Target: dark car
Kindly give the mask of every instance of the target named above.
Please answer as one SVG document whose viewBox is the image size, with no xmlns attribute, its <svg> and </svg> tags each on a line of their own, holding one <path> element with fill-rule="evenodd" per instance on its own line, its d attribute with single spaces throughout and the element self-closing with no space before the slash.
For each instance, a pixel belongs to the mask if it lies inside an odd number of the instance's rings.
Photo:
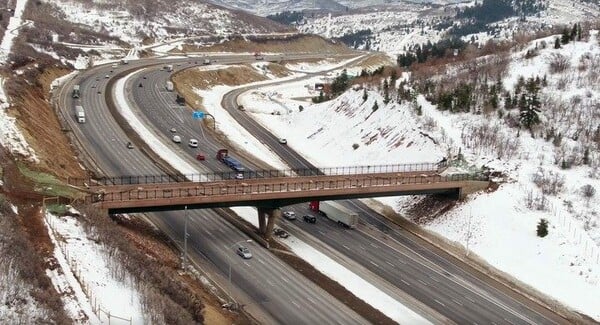
<svg viewBox="0 0 600 325">
<path fill-rule="evenodd" d="M 281 238 L 288 238 L 289 236 L 289 234 L 284 230 L 279 228 L 275 228 L 273 231 L 273 234 Z"/>
<path fill-rule="evenodd" d="M 310 223 L 316 223 L 316 217 L 311 215 L 304 215 L 303 218 L 304 221 Z"/>
</svg>

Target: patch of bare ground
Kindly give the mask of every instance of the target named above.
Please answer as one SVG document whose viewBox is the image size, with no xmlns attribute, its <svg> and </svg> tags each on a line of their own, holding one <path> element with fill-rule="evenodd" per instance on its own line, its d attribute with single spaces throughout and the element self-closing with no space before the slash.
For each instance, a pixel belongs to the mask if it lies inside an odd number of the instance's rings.
<svg viewBox="0 0 600 325">
<path fill-rule="evenodd" d="M 424 225 L 429 223 L 453 208 L 457 203 L 456 199 L 445 195 L 429 195 L 422 199 L 419 200 L 408 209 L 407 214 L 408 218 L 418 224 Z"/>
<path fill-rule="evenodd" d="M 184 70 L 173 75 L 172 79 L 177 88 L 177 90 L 183 93 L 184 90 L 193 92 L 193 88 L 202 89 L 208 89 L 217 85 L 222 85 L 235 86 L 258 81 L 266 80 L 267 78 L 259 73 L 257 70 L 249 66 L 244 65 L 242 66 L 238 65 L 221 69 L 209 70 L 204 70 L 202 67 L 189 69 Z"/>
<path fill-rule="evenodd" d="M 375 53 L 368 56 L 362 59 L 357 61 L 350 66 L 353 67 L 360 67 L 369 70 L 378 68 L 382 66 L 393 66 L 396 64 L 388 55 L 381 53 Z"/>
<path fill-rule="evenodd" d="M 291 74 L 289 70 L 283 65 L 278 63 L 268 63 L 267 68 L 272 74 L 278 78 L 280 78 L 288 76 Z"/>
<path fill-rule="evenodd" d="M 62 129 L 55 112 L 49 102 L 49 91 L 52 80 L 67 73 L 67 69 L 40 64 L 21 67 L 28 71 L 20 78 L 10 78 L 6 84 L 6 89 L 12 103 L 8 113 L 16 118 L 19 126 L 27 142 L 34 150 L 40 161 L 37 165 L 28 167 L 53 174 L 62 179 L 69 177 L 83 177 L 85 173 L 75 156 L 74 151 Z"/>
<path fill-rule="evenodd" d="M 200 47 L 188 44 L 184 44 L 181 50 L 175 49 L 171 51 L 176 53 L 185 52 L 242 52 L 283 53 L 316 53 L 345 54 L 356 53 L 352 50 L 341 43 L 335 43 L 319 36 L 311 35 L 295 35 L 286 37 L 260 38 L 245 38 L 237 37 L 225 42 L 204 47 Z"/>
<path fill-rule="evenodd" d="M 206 323 L 211 324 L 250 324 L 251 320 L 243 313 L 238 314 L 221 309 L 221 304 L 208 288 L 204 287 L 196 277 L 180 272 L 179 253 L 166 236 L 153 228 L 143 221 L 135 217 L 114 216 L 110 219 L 105 212 L 88 206 L 77 207 L 85 215 L 80 219 L 88 234 L 93 234 L 99 243 L 108 247 L 112 258 L 120 261 L 120 265 L 134 278 L 134 284 L 140 294 L 144 308 L 144 312 L 153 323 L 180 324 Z"/>
</svg>

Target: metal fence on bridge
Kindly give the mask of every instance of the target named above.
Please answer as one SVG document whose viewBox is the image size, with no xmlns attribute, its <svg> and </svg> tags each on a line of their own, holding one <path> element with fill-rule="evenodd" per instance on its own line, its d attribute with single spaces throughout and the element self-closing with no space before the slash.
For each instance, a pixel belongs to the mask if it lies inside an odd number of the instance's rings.
<svg viewBox="0 0 600 325">
<path fill-rule="evenodd" d="M 327 175 L 351 175 L 364 174 L 387 173 L 428 172 L 437 172 L 447 166 L 445 162 L 439 163 L 426 163 L 383 165 L 352 166 L 342 167 L 318 168 L 301 168 L 278 170 L 257 170 L 245 171 L 240 173 L 232 171 L 208 173 L 167 175 L 169 174 L 155 175 L 134 175 L 96 178 L 68 178 L 68 184 L 76 186 L 85 187 L 117 185 L 151 184 L 164 183 L 187 182 L 206 182 L 233 179 L 239 174 L 243 174 L 243 179 L 266 178 L 310 176 Z"/>
<path fill-rule="evenodd" d="M 238 182 L 219 184 L 214 184 L 206 186 L 199 185 L 194 187 L 159 189 L 135 189 L 131 191 L 101 193 L 88 197 L 88 203 L 92 203 L 102 201 L 106 202 L 117 201 L 168 199 L 186 197 L 199 197 L 250 194 L 279 193 L 290 192 L 328 190 L 376 187 L 389 187 L 401 185 L 429 184 L 468 181 L 486 181 L 490 179 L 484 175 L 464 174 L 455 174 L 446 176 L 418 176 L 420 175 L 383 178 L 369 178 L 359 183 L 355 180 L 342 179 L 318 181 L 304 181 L 296 183 L 276 183 L 251 185 Z"/>
</svg>

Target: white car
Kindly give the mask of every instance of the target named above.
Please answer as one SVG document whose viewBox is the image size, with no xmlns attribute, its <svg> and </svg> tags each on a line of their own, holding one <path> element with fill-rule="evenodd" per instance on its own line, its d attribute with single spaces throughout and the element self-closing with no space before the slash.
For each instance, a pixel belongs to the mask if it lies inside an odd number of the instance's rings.
<svg viewBox="0 0 600 325">
<path fill-rule="evenodd" d="M 244 179 L 244 177 L 243 173 L 237 173 L 234 178 L 240 180 Z"/>
<path fill-rule="evenodd" d="M 287 144 L 287 140 L 284 138 L 279 138 L 278 141 L 280 144 Z"/>
<path fill-rule="evenodd" d="M 172 141 L 176 143 L 181 143 L 181 137 L 179 135 L 175 135 L 172 137 Z"/>
<path fill-rule="evenodd" d="M 289 220 L 295 220 L 296 218 L 295 212 L 291 211 L 284 211 L 282 214 L 284 218 L 288 219 Z"/>
<path fill-rule="evenodd" d="M 188 143 L 189 146 L 195 148 L 199 147 L 198 146 L 198 140 L 196 139 L 190 139 Z"/>
<path fill-rule="evenodd" d="M 252 254 L 250 253 L 249 249 L 244 246 L 239 246 L 236 250 L 237 254 L 243 258 L 245 259 L 249 259 L 252 258 Z"/>
</svg>

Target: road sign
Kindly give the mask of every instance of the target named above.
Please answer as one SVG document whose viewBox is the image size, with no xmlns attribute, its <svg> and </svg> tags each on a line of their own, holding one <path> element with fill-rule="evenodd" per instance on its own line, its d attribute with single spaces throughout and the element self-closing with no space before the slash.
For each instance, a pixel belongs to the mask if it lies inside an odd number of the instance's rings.
<svg viewBox="0 0 600 325">
<path fill-rule="evenodd" d="M 193 115 L 193 119 L 200 120 L 198 119 L 203 119 L 205 114 L 204 112 L 200 111 L 194 111 L 192 117 Z"/>
</svg>

